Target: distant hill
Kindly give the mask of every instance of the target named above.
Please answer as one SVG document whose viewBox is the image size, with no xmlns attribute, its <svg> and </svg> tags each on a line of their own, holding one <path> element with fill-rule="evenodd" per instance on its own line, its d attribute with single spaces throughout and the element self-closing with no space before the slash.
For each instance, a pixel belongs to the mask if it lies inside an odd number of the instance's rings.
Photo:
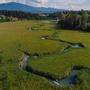
<svg viewBox="0 0 90 90">
<path fill-rule="evenodd" d="M 0 4 L 0 10 L 9 10 L 13 11 L 16 10 L 14 11 L 18 10 L 26 12 L 35 13 L 40 13 L 38 12 L 45 13 L 51 13 L 59 11 L 64 11 L 61 9 L 49 8 L 41 7 L 37 7 L 29 6 L 24 4 L 13 2 L 8 2 L 10 3 L 6 3 Z"/>
</svg>

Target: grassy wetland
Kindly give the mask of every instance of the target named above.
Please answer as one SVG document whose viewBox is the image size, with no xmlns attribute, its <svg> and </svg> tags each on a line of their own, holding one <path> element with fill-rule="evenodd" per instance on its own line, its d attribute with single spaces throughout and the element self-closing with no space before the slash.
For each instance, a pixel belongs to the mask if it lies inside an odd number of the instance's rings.
<svg viewBox="0 0 90 90">
<path fill-rule="evenodd" d="M 29 66 L 40 71 L 49 73 L 55 76 L 56 77 L 63 77 L 68 75 L 70 71 L 71 68 L 76 65 L 77 66 L 81 66 L 85 67 L 90 68 L 90 33 L 88 32 L 84 32 L 72 30 L 68 30 L 58 29 L 55 27 L 56 23 L 55 21 L 51 20 L 32 20 L 28 21 L 26 20 L 22 20 L 24 21 L 8 22 L 0 23 L 0 90 L 90 90 L 90 70 L 80 70 L 77 76 L 79 80 L 79 83 L 77 84 L 63 87 L 54 85 L 50 83 L 47 79 L 39 76 L 32 73 L 29 73 L 21 69 L 19 64 L 20 64 L 23 53 L 23 51 L 28 52 L 30 55 L 28 62 L 28 68 Z M 86 47 L 75 47 L 69 43 L 67 42 L 76 43 L 80 43 L 84 45 Z M 62 40 L 66 42 L 59 41 Z M 67 47 L 69 46 L 70 48 Z"/>
</svg>

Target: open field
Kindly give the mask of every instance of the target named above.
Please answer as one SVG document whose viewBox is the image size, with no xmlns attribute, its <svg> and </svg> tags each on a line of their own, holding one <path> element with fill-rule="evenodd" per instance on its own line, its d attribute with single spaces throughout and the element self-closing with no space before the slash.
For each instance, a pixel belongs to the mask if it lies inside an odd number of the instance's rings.
<svg viewBox="0 0 90 90">
<path fill-rule="evenodd" d="M 20 70 L 19 65 L 23 52 L 22 52 L 19 50 L 26 51 L 33 55 L 34 53 L 38 53 L 39 55 L 40 56 L 36 58 L 32 56 L 29 60 L 28 65 L 34 67 L 32 68 L 37 69 L 44 72 L 48 72 L 55 75 L 62 77 L 62 76 L 67 74 L 69 69 L 74 65 L 78 65 L 90 68 L 90 33 L 80 32 L 76 31 L 64 30 L 60 30 L 55 28 L 55 22 L 53 21 L 40 21 L 33 20 L 31 21 L 23 21 L 13 22 L 1 23 L 0 26 L 0 90 L 65 90 L 90 90 L 90 71 L 85 72 L 85 71 L 79 73 L 78 77 L 83 81 L 80 85 L 68 87 L 58 87 L 49 83 L 46 79 L 26 72 L 22 70 Z M 67 52 L 63 53 L 62 52 L 65 47 L 67 47 L 68 43 L 65 43 L 54 40 L 55 39 L 59 39 L 67 41 L 74 43 L 79 43 L 77 42 L 83 43 L 84 46 L 85 44 L 85 48 L 70 48 Z M 42 36 L 48 36 L 51 38 L 53 38 L 53 40 L 49 40 L 51 39 L 44 40 L 40 38 Z"/>
</svg>

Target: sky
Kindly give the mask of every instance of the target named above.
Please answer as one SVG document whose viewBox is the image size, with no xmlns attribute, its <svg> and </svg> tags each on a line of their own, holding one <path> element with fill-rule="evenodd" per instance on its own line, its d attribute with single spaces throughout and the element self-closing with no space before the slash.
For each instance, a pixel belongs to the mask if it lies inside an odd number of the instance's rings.
<svg viewBox="0 0 90 90">
<path fill-rule="evenodd" d="M 13 2 L 17 2 L 25 4 L 32 6 L 43 7 L 50 7 L 63 9 L 76 10 L 82 10 L 80 9 L 90 10 L 90 0 L 0 0 L 0 3 Z"/>
</svg>

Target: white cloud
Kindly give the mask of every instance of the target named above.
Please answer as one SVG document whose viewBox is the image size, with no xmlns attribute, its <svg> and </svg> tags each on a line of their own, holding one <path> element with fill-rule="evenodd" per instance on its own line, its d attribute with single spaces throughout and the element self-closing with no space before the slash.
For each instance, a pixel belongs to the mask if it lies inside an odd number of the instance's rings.
<svg viewBox="0 0 90 90">
<path fill-rule="evenodd" d="M 89 0 L 53 0 L 50 4 L 49 2 L 47 6 L 55 7 L 55 8 L 68 9 L 73 10 L 71 9 L 76 10 L 85 9 L 89 9 L 90 11 L 90 2 L 87 1 Z"/>
<path fill-rule="evenodd" d="M 48 4 L 48 0 L 36 0 L 37 2 L 43 4 L 44 6 L 47 2 Z"/>
<path fill-rule="evenodd" d="M 52 7 L 64 9 L 71 9 L 75 10 L 84 9 L 89 9 L 90 11 L 90 1 L 88 0 L 0 0 L 0 3 L 9 2 L 17 2 L 26 4 L 32 6 L 36 6 L 41 7 L 45 6 L 48 7 Z"/>
<path fill-rule="evenodd" d="M 0 3 L 11 2 L 20 2 L 21 3 L 32 2 L 41 4 L 45 5 L 44 4 L 48 3 L 48 0 L 0 0 Z M 28 4 L 29 3 L 27 3 L 27 4 Z"/>
<path fill-rule="evenodd" d="M 27 1 L 25 0 L 0 0 L 0 3 L 12 2 L 16 2 L 25 3 Z"/>
</svg>

